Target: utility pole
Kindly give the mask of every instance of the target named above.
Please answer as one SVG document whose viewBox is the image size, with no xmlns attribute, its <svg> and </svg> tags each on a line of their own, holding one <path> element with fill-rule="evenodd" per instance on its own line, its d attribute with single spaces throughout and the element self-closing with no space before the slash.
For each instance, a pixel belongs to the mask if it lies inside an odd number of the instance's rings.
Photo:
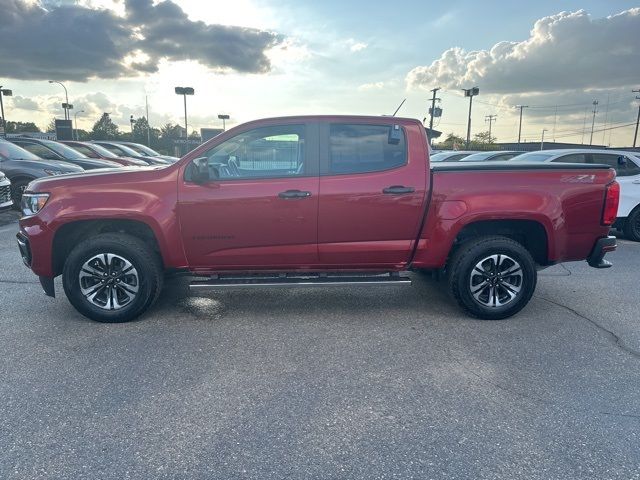
<svg viewBox="0 0 640 480">
<path fill-rule="evenodd" d="M 433 128 L 434 117 L 435 111 L 435 105 L 436 101 L 440 101 L 440 98 L 436 98 L 436 94 L 439 89 L 440 91 L 440 87 L 438 87 L 431 90 L 429 90 L 433 93 L 432 98 L 432 104 L 429 114 L 430 112 L 430 116 L 429 129 L 432 130 Z"/>
<path fill-rule="evenodd" d="M 519 120 L 518 140 L 518 145 L 520 145 L 521 141 L 521 130 L 522 124 L 523 110 L 524 108 L 528 108 L 528 105 L 515 105 L 517 106 L 515 107 L 520 109 Z"/>
<path fill-rule="evenodd" d="M 593 137 L 595 122 L 596 113 L 597 113 L 598 100 L 594 100 L 593 103 L 594 108 L 593 109 L 593 114 L 591 132 L 589 145 L 591 146 L 592 145 Z"/>
<path fill-rule="evenodd" d="M 633 146 L 635 149 L 636 145 L 637 138 L 638 132 L 638 127 L 640 123 L 640 103 L 638 106 L 638 114 L 637 118 L 635 131 L 634 136 Z M 636 90 L 632 90 L 632 93 L 640 93 L 640 89 Z M 640 100 L 640 96 L 638 96 L 634 97 L 638 100 Z"/>
<path fill-rule="evenodd" d="M 0 88 L 0 111 L 2 119 L 2 133 L 5 138 L 6 138 L 7 134 L 6 129 L 6 119 L 5 117 L 3 104 L 2 97 L 5 96 L 12 96 L 12 90 L 8 89 L 3 89 L 1 85 Z"/>
<path fill-rule="evenodd" d="M 543 150 L 544 144 L 544 136 L 546 131 L 548 131 L 545 127 L 542 131 L 541 142 L 540 150 Z"/>
<path fill-rule="evenodd" d="M 150 130 L 149 115 L 148 96 L 149 95 L 145 95 L 146 114 L 147 126 L 147 146 L 149 147 L 151 146 L 150 141 Z"/>
<path fill-rule="evenodd" d="M 489 124 L 489 142 L 491 142 L 492 123 L 495 121 L 496 121 L 497 116 L 496 114 L 493 114 L 485 116 L 485 124 L 488 120 Z"/>
<path fill-rule="evenodd" d="M 469 105 L 468 124 L 467 129 L 466 148 L 469 149 L 470 144 L 471 124 L 471 120 L 472 102 L 473 96 L 478 95 L 479 93 L 479 87 L 474 87 L 470 89 L 463 89 L 465 97 L 469 97 Z"/>
</svg>

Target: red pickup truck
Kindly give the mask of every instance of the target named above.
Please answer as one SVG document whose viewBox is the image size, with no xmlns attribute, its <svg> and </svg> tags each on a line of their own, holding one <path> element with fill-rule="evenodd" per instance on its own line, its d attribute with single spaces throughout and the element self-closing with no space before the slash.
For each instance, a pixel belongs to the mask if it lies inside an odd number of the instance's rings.
<svg viewBox="0 0 640 480">
<path fill-rule="evenodd" d="M 388 117 L 338 116 L 306 116 L 258 120 L 233 128 L 200 146 L 175 164 L 166 167 L 132 168 L 32 181 L 23 198 L 23 214 L 17 239 L 24 262 L 38 275 L 46 295 L 54 296 L 54 278 L 60 274 L 66 295 L 77 310 L 89 318 L 104 322 L 125 322 L 142 314 L 159 297 L 165 273 L 184 272 L 200 278 L 189 285 L 194 289 L 308 285 L 391 285 L 411 283 L 405 272 L 412 270 L 445 271 L 453 296 L 466 312 L 481 319 L 502 319 L 521 311 L 534 293 L 538 269 L 563 261 L 587 260 L 592 267 L 610 267 L 603 255 L 616 248 L 615 238 L 607 236 L 616 216 L 620 189 L 609 166 L 576 164 L 468 163 L 430 165 L 426 129 L 417 120 Z"/>
</svg>

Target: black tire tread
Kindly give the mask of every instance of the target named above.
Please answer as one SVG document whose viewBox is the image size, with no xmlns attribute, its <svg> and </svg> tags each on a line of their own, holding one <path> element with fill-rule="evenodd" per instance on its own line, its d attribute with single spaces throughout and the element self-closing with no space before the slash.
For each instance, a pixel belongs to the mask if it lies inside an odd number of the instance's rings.
<svg viewBox="0 0 640 480">
<path fill-rule="evenodd" d="M 623 231 L 626 238 L 633 241 L 640 242 L 640 235 L 634 231 L 633 225 L 636 220 L 636 217 L 640 216 L 640 206 L 637 206 L 626 219 L 624 223 Z"/>
<path fill-rule="evenodd" d="M 63 284 L 65 293 L 76 309 L 82 314 L 93 320 L 105 323 L 118 323 L 130 321 L 136 318 L 146 311 L 158 299 L 162 289 L 164 277 L 161 260 L 156 252 L 152 250 L 141 240 L 134 236 L 122 233 L 105 233 L 88 238 L 77 245 L 68 256 L 63 269 Z M 91 310 L 83 308 L 75 304 L 72 298 L 70 289 L 74 288 L 68 284 L 69 270 L 78 257 L 82 256 L 85 251 L 94 248 L 97 244 L 109 242 L 117 243 L 119 247 L 132 251 L 141 258 L 149 268 L 150 276 L 145 280 L 150 284 L 151 288 L 145 301 L 140 304 L 135 310 L 126 311 L 124 315 L 103 316 L 94 314 Z"/>
<path fill-rule="evenodd" d="M 462 298 L 459 286 L 459 278 L 462 273 L 461 266 L 467 258 L 477 255 L 478 252 L 487 245 L 498 242 L 516 250 L 525 257 L 525 260 L 535 267 L 535 263 L 530 253 L 519 242 L 504 236 L 497 235 L 493 236 L 486 236 L 471 238 L 460 244 L 456 249 L 447 264 L 448 280 L 449 289 L 453 297 L 463 310 L 469 315 L 475 318 L 486 320 L 497 320 L 507 318 L 515 314 L 528 303 L 535 289 L 535 281 L 528 298 L 521 307 L 512 313 L 505 314 L 487 315 L 480 314 L 469 307 Z"/>
</svg>

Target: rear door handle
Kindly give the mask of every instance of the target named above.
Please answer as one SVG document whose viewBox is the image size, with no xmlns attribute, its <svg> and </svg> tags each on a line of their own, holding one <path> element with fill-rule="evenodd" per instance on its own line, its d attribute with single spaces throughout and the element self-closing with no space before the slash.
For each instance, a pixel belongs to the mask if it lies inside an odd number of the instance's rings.
<svg viewBox="0 0 640 480">
<path fill-rule="evenodd" d="M 636 184 L 640 184 L 640 179 L 636 180 L 635 180 L 631 183 Z"/>
<path fill-rule="evenodd" d="M 407 187 L 399 185 L 395 185 L 393 186 L 387 187 L 383 189 L 383 193 L 385 194 L 394 195 L 400 195 L 404 194 L 413 193 L 415 192 L 415 188 L 411 187 Z"/>
<path fill-rule="evenodd" d="M 311 196 L 311 192 L 307 191 L 293 190 L 286 190 L 288 191 L 281 192 L 277 195 L 281 198 L 284 199 L 295 199 L 306 198 Z"/>
</svg>

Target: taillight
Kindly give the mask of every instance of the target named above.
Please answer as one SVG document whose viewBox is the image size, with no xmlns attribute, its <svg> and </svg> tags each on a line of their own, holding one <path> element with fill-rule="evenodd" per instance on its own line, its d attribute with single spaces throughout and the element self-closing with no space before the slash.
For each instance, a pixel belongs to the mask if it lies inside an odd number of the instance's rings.
<svg viewBox="0 0 640 480">
<path fill-rule="evenodd" d="M 616 221 L 619 203 L 620 191 L 620 185 L 615 181 L 606 187 L 605 200 L 602 217 L 602 224 L 606 226 L 611 226 Z"/>
</svg>

